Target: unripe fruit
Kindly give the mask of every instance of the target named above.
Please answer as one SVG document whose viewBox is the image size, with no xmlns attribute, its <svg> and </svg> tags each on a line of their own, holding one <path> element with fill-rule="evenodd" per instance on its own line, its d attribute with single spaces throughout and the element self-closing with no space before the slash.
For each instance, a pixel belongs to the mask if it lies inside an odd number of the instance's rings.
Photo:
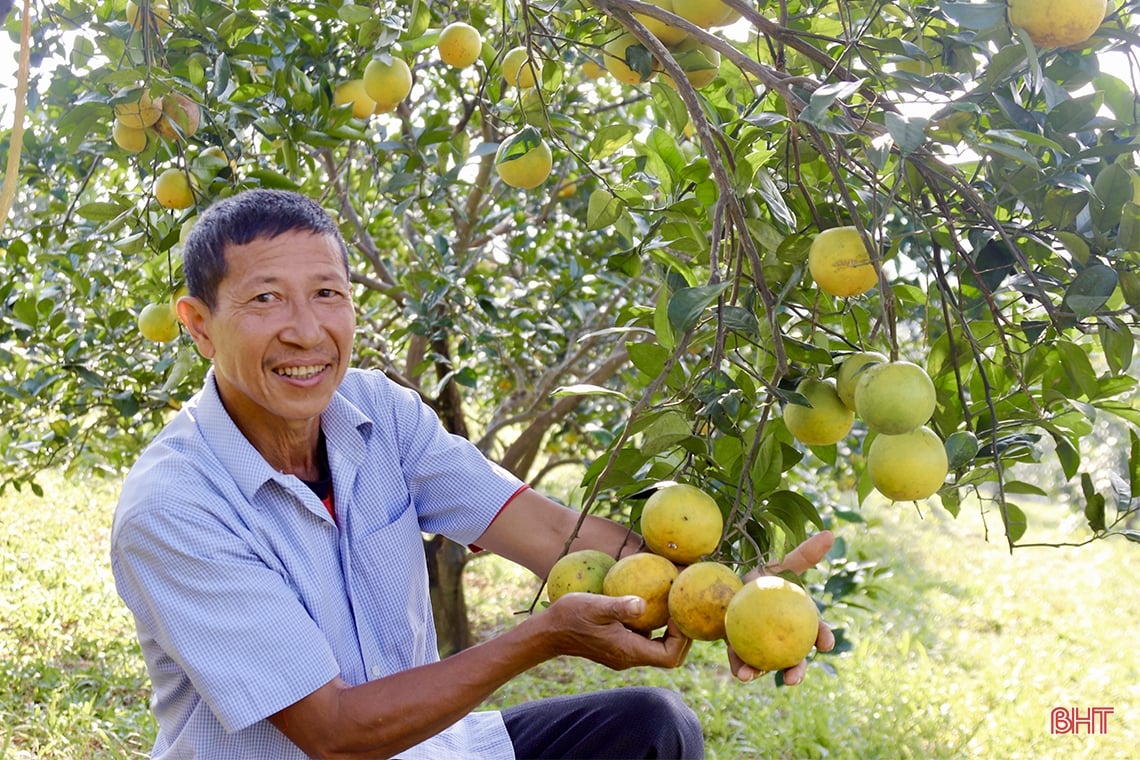
<svg viewBox="0 0 1140 760">
<path fill-rule="evenodd" d="M 883 496 L 895 501 L 909 501 L 927 498 L 937 492 L 942 485 L 948 473 L 948 458 L 943 443 L 933 431 L 926 427 L 920 427 L 912 431 L 898 435 L 878 435 L 872 440 L 866 457 L 868 472 L 875 487 Z"/>
<path fill-rule="evenodd" d="M 362 78 L 366 95 L 377 103 L 377 108 L 383 106 L 391 110 L 407 97 L 412 87 L 412 75 L 408 64 L 400 58 L 392 57 L 390 62 L 377 58 L 370 61 L 365 68 Z"/>
<path fill-rule="evenodd" d="M 783 412 L 784 424 L 795 439 L 809 445 L 831 445 L 843 439 L 851 430 L 854 420 L 854 412 L 843 404 L 834 386 L 830 381 L 811 378 L 806 378 L 797 385 L 797 391 L 811 403 L 810 407 L 792 403 L 787 404 Z"/>
<path fill-rule="evenodd" d="M 928 374 L 919 366 L 910 362 L 899 361 L 876 364 L 864 370 L 856 383 L 854 397 L 856 414 L 872 430 L 890 435 L 896 435 L 916 429 L 931 419 L 936 403 L 936 391 Z"/>
</svg>

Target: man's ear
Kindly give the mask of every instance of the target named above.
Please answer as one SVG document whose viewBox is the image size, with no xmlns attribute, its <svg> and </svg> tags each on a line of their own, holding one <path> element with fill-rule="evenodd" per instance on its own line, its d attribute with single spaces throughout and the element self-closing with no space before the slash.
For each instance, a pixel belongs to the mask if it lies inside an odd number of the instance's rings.
<svg viewBox="0 0 1140 760">
<path fill-rule="evenodd" d="M 177 302 L 176 307 L 178 318 L 187 330 L 193 340 L 200 354 L 207 359 L 212 359 L 215 351 L 211 338 L 211 311 L 202 300 L 188 295 L 180 298 Z"/>
</svg>

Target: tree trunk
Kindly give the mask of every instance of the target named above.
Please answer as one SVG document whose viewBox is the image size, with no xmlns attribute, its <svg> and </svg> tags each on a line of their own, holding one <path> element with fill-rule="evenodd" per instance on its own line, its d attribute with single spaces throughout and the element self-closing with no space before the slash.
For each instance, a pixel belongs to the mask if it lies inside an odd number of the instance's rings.
<svg viewBox="0 0 1140 760">
<path fill-rule="evenodd" d="M 446 657 L 472 645 L 473 641 L 468 620 L 463 584 L 464 569 L 468 555 L 466 548 L 440 535 L 435 535 L 424 541 L 428 568 L 430 596 L 433 610 L 437 641 L 440 657 Z"/>
</svg>

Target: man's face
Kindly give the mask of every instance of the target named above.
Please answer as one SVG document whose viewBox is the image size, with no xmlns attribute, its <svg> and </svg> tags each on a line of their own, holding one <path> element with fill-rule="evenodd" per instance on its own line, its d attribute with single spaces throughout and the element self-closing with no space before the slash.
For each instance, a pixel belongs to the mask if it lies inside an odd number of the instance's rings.
<svg viewBox="0 0 1140 760">
<path fill-rule="evenodd" d="M 294 230 L 272 238 L 261 238 L 226 250 L 227 274 L 219 286 L 216 307 L 211 311 L 195 298 L 181 299 L 179 313 L 204 357 L 212 359 L 220 395 L 230 415 L 244 432 L 295 429 L 319 418 L 347 371 L 353 342 L 355 316 L 350 287 L 337 241 L 332 237 Z"/>
</svg>

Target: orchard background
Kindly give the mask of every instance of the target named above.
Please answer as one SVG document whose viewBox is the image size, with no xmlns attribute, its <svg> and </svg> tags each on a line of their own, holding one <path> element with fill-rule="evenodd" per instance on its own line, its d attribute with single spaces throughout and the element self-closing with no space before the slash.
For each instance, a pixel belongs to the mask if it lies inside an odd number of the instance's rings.
<svg viewBox="0 0 1140 760">
<path fill-rule="evenodd" d="M 812 530 L 865 520 L 862 508 L 877 495 L 865 469 L 869 432 L 860 422 L 837 444 L 806 446 L 788 434 L 782 410 L 807 401 L 795 390 L 803 378 L 833 378 L 846 355 L 865 350 L 920 364 L 935 383 L 936 407 L 928 426 L 948 443 L 949 477 L 923 510 L 978 514 L 983 535 L 1011 547 L 1140 537 L 1140 420 L 1134 366 L 1140 297 L 1140 187 L 1135 2 L 1114 2 L 1089 40 L 1064 48 L 1040 47 L 1009 22 L 1005 3 L 811 2 L 725 3 L 708 29 L 680 19 L 669 1 L 280 3 L 138 2 L 133 25 L 124 2 L 17 3 L 4 25 L 13 41 L 28 26 L 26 111 L 10 105 L 24 134 L 0 133 L 11 207 L 0 229 L 0 434 L 2 491 L 40 491 L 42 472 L 118 479 L 146 442 L 200 384 L 206 368 L 185 333 L 159 343 L 140 334 L 139 314 L 179 293 L 181 235 L 209 203 L 249 187 L 291 188 L 309 194 L 334 213 L 349 245 L 358 305 L 357 361 L 415 389 L 449 427 L 536 487 L 573 471 L 581 507 L 636 522 L 642 495 L 663 479 L 696 483 L 717 498 L 727 522 L 717 558 L 742 567 L 784 551 Z M 837 298 L 819 290 L 806 270 L 807 251 L 817 233 L 853 225 L 873 253 L 878 286 L 857 297 Z M 436 537 L 426 540 L 444 654 L 471 642 L 462 580 L 468 550 Z M 112 137 L 115 113 L 144 93 L 191 103 L 201 118 L 125 150 Z M 371 60 L 407 62 L 414 84 L 406 98 L 362 113 L 336 95 L 340 84 L 362 78 Z M 531 191 L 505 185 L 495 168 L 500 145 L 528 127 L 552 149 L 552 174 Z M 462 70 L 441 62 L 435 47 L 441 29 L 456 20 L 471 24 L 483 37 L 479 60 Z M 1042 499 L 1083 516 L 1084 535 L 1063 541 L 1037 534 L 1023 504 Z M 524 89 L 503 78 L 502 59 L 519 45 L 529 49 L 538 77 Z M 825 602 L 858 593 L 866 566 L 836 562 Z M 625 35 L 622 82 L 605 72 L 605 46 Z M 163 174 L 184 177 L 190 203 L 166 203 Z M 645 27 L 667 21 L 685 37 L 667 46 Z M 1101 68 L 1109 53 L 1124 67 Z"/>
</svg>

